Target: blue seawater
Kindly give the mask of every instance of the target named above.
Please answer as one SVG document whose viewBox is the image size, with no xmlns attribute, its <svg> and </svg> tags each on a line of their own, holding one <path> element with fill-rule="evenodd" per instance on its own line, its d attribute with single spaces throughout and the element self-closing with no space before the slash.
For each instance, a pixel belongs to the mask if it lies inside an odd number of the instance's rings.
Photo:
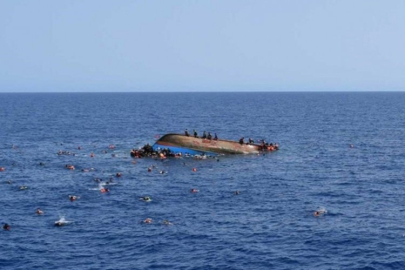
<svg viewBox="0 0 405 270">
<path fill-rule="evenodd" d="M 0 222 L 11 224 L 11 231 L 0 230 L 0 269 L 405 269 L 405 93 L 86 93 L 10 94 L 0 94 L 0 166 L 6 169 L 0 173 Z M 215 132 L 222 138 L 238 140 L 242 136 L 280 143 L 280 151 L 261 155 L 227 156 L 218 159 L 196 160 L 190 158 L 157 160 L 153 159 L 131 159 L 130 150 L 153 142 L 161 135 L 174 132 L 181 133 L 186 129 Z M 95 177 L 107 182 L 112 177 L 114 181 L 109 193 L 99 193 Z M 62 216 L 72 223 L 56 228 L 53 223 Z M 328 213 L 319 217 L 312 215 L 318 207 L 324 207 Z M 153 201 L 148 203 L 138 200 L 143 196 L 150 196 Z M 79 200 L 71 202 L 68 195 L 79 195 Z M 73 164 L 77 170 L 66 170 L 65 164 Z M 34 213 L 38 207 L 45 212 L 41 217 Z M 71 155 L 57 155 L 58 151 L 70 151 Z M 153 218 L 152 224 L 142 223 L 147 218 Z M 190 193 L 191 188 L 199 189 L 199 193 Z M 28 190 L 19 190 L 20 185 L 26 185 Z M 174 225 L 162 225 L 167 219 Z M 116 178 L 116 172 L 122 172 L 122 177 Z M 154 165 L 151 173 L 146 169 Z M 241 195 L 233 195 L 237 189 Z"/>
</svg>

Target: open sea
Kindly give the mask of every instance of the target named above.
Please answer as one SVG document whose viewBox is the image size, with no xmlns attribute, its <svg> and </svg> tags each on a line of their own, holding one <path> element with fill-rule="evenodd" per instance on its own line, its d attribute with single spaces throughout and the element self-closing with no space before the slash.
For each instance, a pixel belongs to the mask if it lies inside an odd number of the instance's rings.
<svg viewBox="0 0 405 270">
<path fill-rule="evenodd" d="M 0 94 L 0 166 L 5 168 L 0 173 L 0 222 L 11 225 L 11 231 L 0 230 L 0 269 L 405 269 L 405 93 L 384 93 L 70 93 Z M 134 159 L 130 157 L 130 150 L 153 142 L 164 133 L 183 133 L 186 128 L 190 130 L 217 132 L 219 138 L 238 140 L 241 136 L 280 143 L 280 151 L 257 155 L 224 156 L 202 160 L 190 158 L 156 160 L 148 158 Z M 111 183 L 109 193 L 100 193 L 98 180 Z M 62 217 L 69 222 L 64 227 L 53 226 Z M 325 214 L 315 218 L 314 213 L 320 207 L 326 210 Z M 42 208 L 44 215 L 36 215 L 36 208 Z M 144 196 L 150 196 L 151 202 L 139 200 Z M 79 196 L 77 200 L 70 202 L 69 195 Z M 75 165 L 75 170 L 66 169 L 67 164 Z M 154 220 L 149 224 L 142 222 L 147 218 Z M 199 189 L 198 193 L 189 192 L 192 188 Z M 170 221 L 171 225 L 162 224 L 164 220 Z"/>
</svg>

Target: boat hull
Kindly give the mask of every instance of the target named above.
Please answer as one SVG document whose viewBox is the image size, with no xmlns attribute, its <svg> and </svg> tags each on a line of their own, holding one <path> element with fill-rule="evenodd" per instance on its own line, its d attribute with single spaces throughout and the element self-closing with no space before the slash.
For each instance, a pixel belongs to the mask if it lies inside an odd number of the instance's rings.
<svg viewBox="0 0 405 270">
<path fill-rule="evenodd" d="M 163 148 L 170 149 L 173 153 L 178 153 L 194 155 L 199 155 L 203 154 L 208 155 L 233 154 L 250 154 L 259 153 L 262 148 L 260 145 L 254 144 L 241 144 L 238 142 L 226 140 L 212 140 L 187 136 L 179 134 L 166 134 L 159 139 L 153 146 L 153 150 L 165 149 Z"/>
</svg>

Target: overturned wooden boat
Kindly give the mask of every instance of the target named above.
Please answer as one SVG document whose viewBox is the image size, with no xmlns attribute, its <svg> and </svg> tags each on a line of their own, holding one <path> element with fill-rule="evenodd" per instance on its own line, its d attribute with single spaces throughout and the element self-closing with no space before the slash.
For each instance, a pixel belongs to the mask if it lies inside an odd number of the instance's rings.
<svg viewBox="0 0 405 270">
<path fill-rule="evenodd" d="M 166 134 L 156 141 L 152 148 L 157 151 L 164 149 L 169 149 L 172 153 L 177 153 L 193 155 L 208 155 L 231 154 L 255 154 L 259 153 L 264 150 L 268 149 L 262 145 L 256 144 L 251 144 L 241 143 L 236 141 L 217 139 L 211 139 L 195 137 L 178 134 Z"/>
</svg>

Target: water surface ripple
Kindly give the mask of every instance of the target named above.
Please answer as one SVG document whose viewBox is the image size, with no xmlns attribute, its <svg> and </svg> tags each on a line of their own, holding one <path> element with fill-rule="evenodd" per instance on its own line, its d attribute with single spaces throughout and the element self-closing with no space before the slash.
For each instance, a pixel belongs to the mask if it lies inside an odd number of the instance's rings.
<svg viewBox="0 0 405 270">
<path fill-rule="evenodd" d="M 0 167 L 6 167 L 0 174 L 1 211 L 0 222 L 11 224 L 11 231 L 0 231 L 0 269 L 405 269 L 405 171 L 405 93 L 151 93 L 123 94 L 0 94 Z M 219 137 L 236 140 L 243 136 L 277 142 L 282 146 L 279 152 L 263 155 L 221 157 L 217 160 L 170 159 L 164 160 L 142 159 L 134 160 L 129 157 L 130 149 L 154 142 L 156 136 L 171 132 L 182 132 L 185 128 L 218 133 Z M 99 193 L 95 177 L 107 181 L 112 177 L 114 181 L 109 194 Z M 62 215 L 71 223 L 62 228 L 53 225 Z M 319 207 L 325 207 L 328 214 L 315 218 L 312 213 Z M 153 200 L 148 204 L 138 199 L 149 195 Z M 46 212 L 42 217 L 34 214 L 37 207 Z M 74 164 L 77 170 L 66 170 L 65 164 Z M 71 202 L 68 195 L 79 195 L 79 200 Z M 152 224 L 141 223 L 148 217 L 154 219 Z M 60 151 L 69 151 L 72 155 L 56 155 Z M 169 226 L 161 224 L 167 219 L 174 224 Z M 29 186 L 27 190 L 18 190 L 21 185 Z M 191 193 L 190 188 L 197 188 L 199 193 Z M 147 171 L 148 166 L 156 166 L 152 172 Z M 122 178 L 115 177 L 116 172 L 122 172 Z M 237 189 L 241 195 L 233 195 Z M 114 143 L 115 149 L 107 148 Z"/>
</svg>

